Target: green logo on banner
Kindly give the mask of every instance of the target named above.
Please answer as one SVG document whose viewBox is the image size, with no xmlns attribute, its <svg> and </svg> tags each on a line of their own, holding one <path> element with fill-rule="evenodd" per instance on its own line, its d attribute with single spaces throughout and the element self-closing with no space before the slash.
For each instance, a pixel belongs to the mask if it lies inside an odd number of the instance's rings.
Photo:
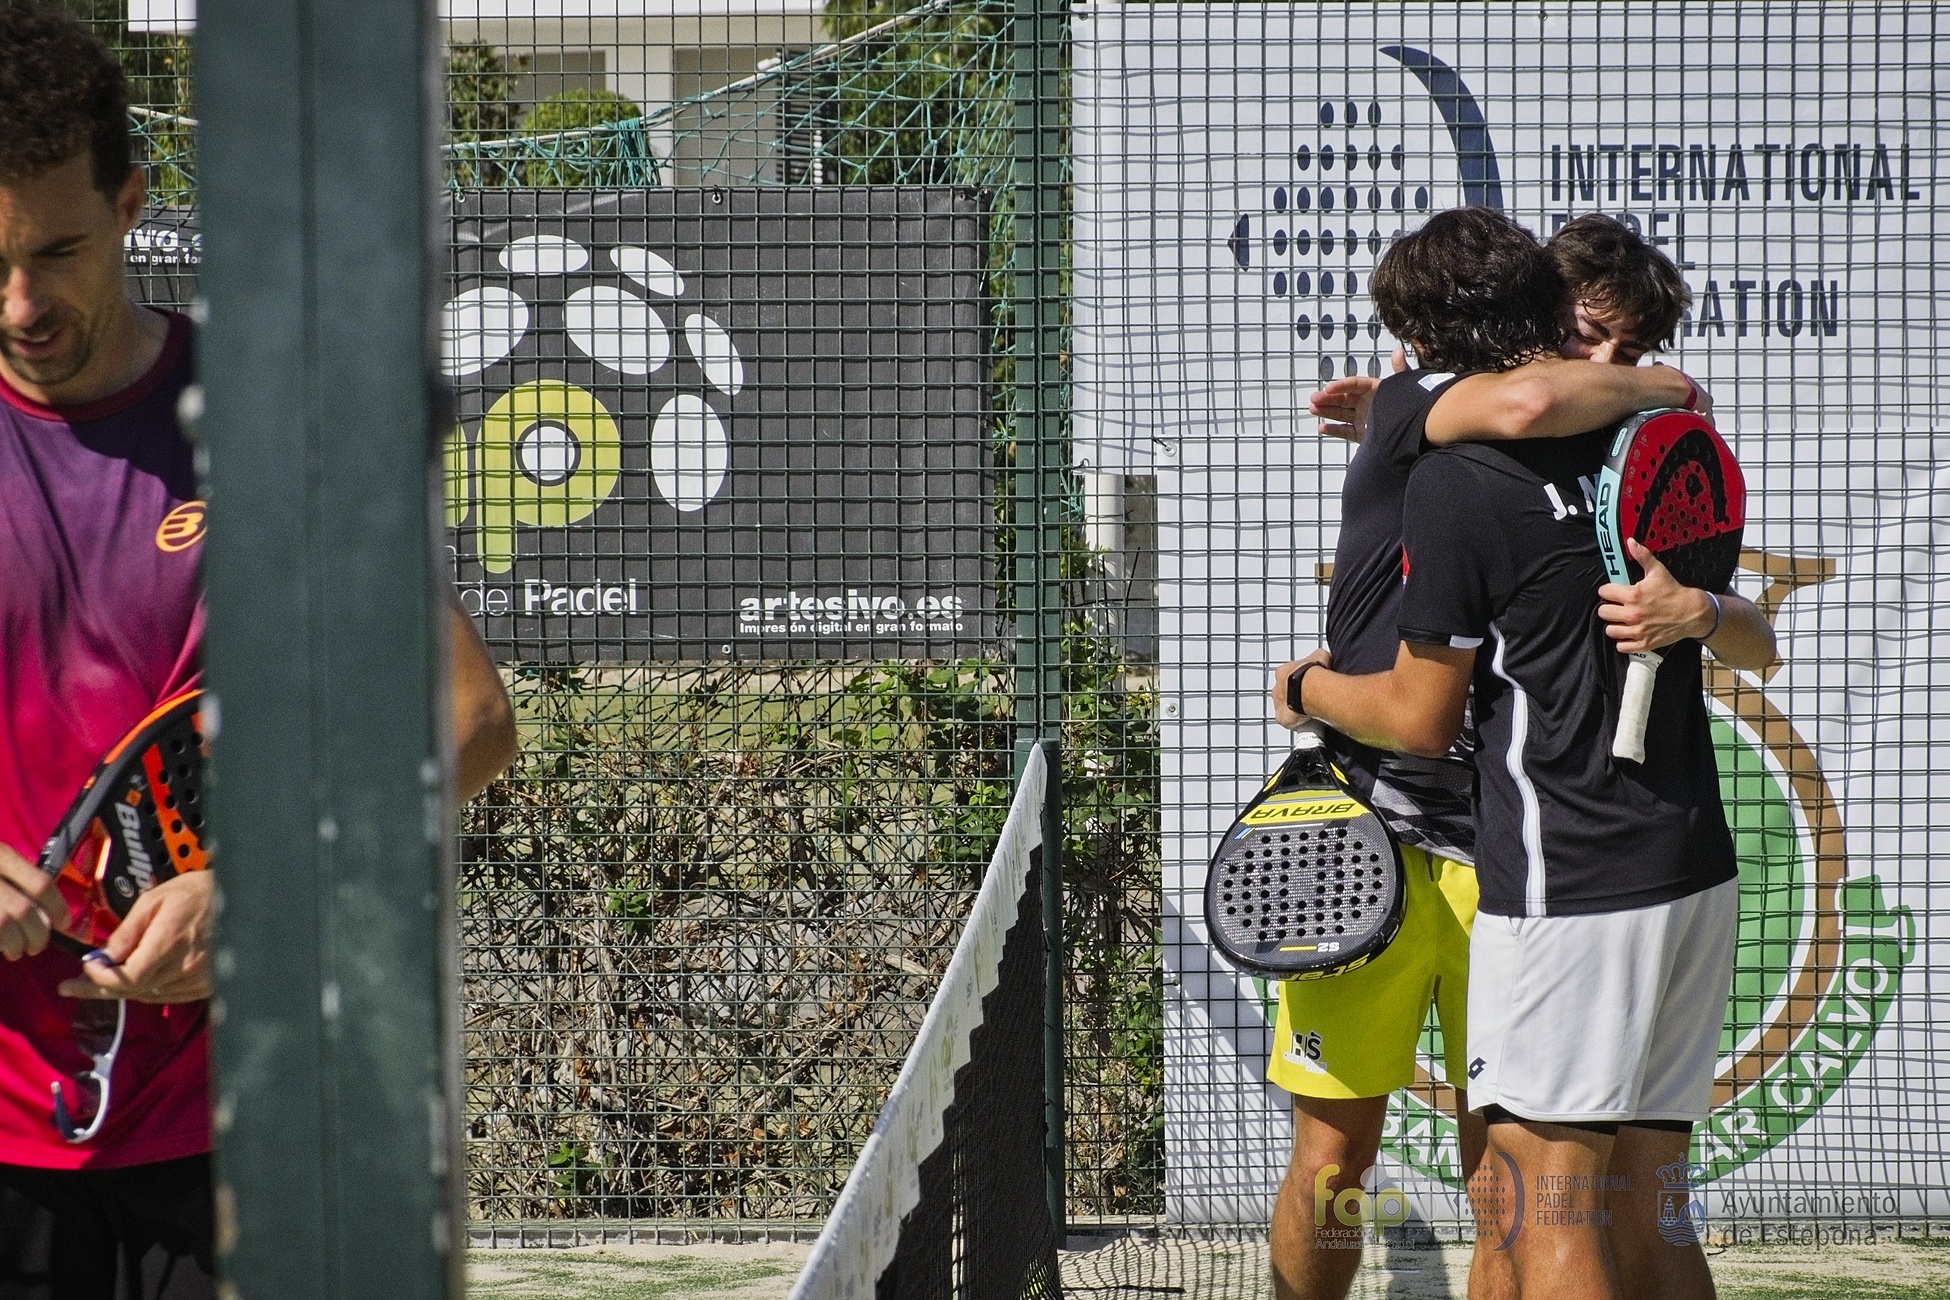
<svg viewBox="0 0 1950 1300">
<path fill-rule="evenodd" d="M 1734 983 L 1721 1036 L 1713 1111 L 1695 1133 L 1691 1157 L 1703 1170 L 1700 1181 L 1716 1180 L 1779 1145 L 1816 1114 L 1859 1065 L 1897 997 L 1902 970 L 1914 953 L 1916 931 L 1908 908 L 1891 905 L 1878 876 L 1848 874 L 1838 810 L 1810 751 L 1758 689 L 1710 664 L 1713 737 L 1719 761 L 1722 797 L 1738 855 L 1740 909 Z M 1460 1191 L 1453 1090 L 1441 1075 L 1442 1037 L 1432 1015 L 1420 1043 L 1424 1080 L 1391 1098 L 1382 1148 L 1405 1164 Z"/>
</svg>

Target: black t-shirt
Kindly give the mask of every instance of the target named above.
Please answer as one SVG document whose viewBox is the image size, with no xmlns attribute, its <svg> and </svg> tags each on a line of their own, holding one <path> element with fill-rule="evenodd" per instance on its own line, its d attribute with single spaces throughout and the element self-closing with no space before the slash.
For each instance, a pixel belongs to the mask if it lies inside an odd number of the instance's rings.
<svg viewBox="0 0 1950 1300">
<path fill-rule="evenodd" d="M 1411 475 L 1403 510 L 1409 570 L 1399 629 L 1403 640 L 1478 648 L 1472 693 L 1478 732 L 1477 864 L 1483 912 L 1509 916 L 1602 913 L 1655 905 L 1717 885 L 1737 875 L 1732 842 L 1725 822 L 1702 687 L 1699 642 L 1682 641 L 1665 650 L 1650 713 L 1644 767 L 1615 761 L 1610 752 L 1626 662 L 1596 619 L 1597 589 L 1605 581 L 1590 505 L 1608 436 L 1602 431 L 1573 438 L 1444 448 L 1422 458 Z"/>
<path fill-rule="evenodd" d="M 1403 501 L 1412 467 L 1427 448 L 1424 436 L 1426 416 L 1439 395 L 1458 375 L 1410 370 L 1384 379 L 1373 397 L 1367 434 L 1348 468 L 1342 494 L 1341 525 L 1326 616 L 1327 641 L 1335 671 L 1354 674 L 1378 673 L 1394 667 L 1399 649 L 1398 627 L 1403 585 Z M 1403 841 L 1463 862 L 1473 859 L 1471 792 L 1474 779 L 1467 738 L 1441 760 L 1385 753 L 1331 732 L 1333 755 L 1358 793 L 1370 801 Z"/>
</svg>

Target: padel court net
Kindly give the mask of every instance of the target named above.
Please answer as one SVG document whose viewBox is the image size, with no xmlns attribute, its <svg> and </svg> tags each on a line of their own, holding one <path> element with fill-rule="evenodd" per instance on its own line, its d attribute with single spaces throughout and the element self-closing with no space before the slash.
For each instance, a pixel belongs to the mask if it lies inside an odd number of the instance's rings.
<svg viewBox="0 0 1950 1300">
<path fill-rule="evenodd" d="M 792 1295 L 794 1300 L 1056 1300 L 1056 1242 L 1044 1186 L 1043 995 L 1048 958 L 1042 919 L 1042 823 L 1046 772 L 1040 748 L 1031 752 L 998 844 L 943 980 L 891 1092 Z"/>
</svg>

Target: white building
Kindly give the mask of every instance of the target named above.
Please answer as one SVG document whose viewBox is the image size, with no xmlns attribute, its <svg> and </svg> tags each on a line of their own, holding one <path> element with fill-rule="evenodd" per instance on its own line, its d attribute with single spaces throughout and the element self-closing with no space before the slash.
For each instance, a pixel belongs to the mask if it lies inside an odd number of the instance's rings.
<svg viewBox="0 0 1950 1300">
<path fill-rule="evenodd" d="M 666 162 L 665 179 L 673 184 L 784 178 L 763 173 L 783 164 L 770 117 L 776 110 L 779 88 L 737 96 L 720 112 L 668 111 L 671 106 L 749 78 L 773 60 L 820 46 L 827 38 L 821 16 L 824 0 L 441 0 L 442 27 L 449 44 L 483 43 L 500 50 L 515 78 L 518 112 L 568 88 L 607 89 L 632 99 L 664 128 L 652 132 L 651 146 Z M 129 26 L 136 31 L 188 33 L 195 27 L 195 0 L 129 0 Z"/>
</svg>

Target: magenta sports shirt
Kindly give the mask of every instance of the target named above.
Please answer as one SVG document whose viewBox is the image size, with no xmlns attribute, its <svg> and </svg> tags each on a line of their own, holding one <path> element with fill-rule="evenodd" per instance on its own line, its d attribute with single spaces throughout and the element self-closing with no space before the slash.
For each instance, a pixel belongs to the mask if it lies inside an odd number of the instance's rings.
<svg viewBox="0 0 1950 1300">
<path fill-rule="evenodd" d="M 121 393 L 88 406 L 56 410 L 37 405 L 0 380 L 0 726 L 0 839 L 31 862 L 90 772 L 117 740 L 158 702 L 199 682 L 203 614 L 198 563 L 204 530 L 191 453 L 177 426 L 176 403 L 191 374 L 190 324 L 172 315 L 164 353 L 148 375 Z M 127 1032 L 114 1071 L 110 1115 L 98 1137 L 79 1146 L 66 1143 L 51 1125 L 51 1084 L 89 1065 L 69 1036 L 74 1003 L 54 990 L 79 971 L 76 958 L 51 948 L 33 957 L 0 964 L 0 1163 L 51 1168 L 107 1167 L 160 1161 L 207 1152 L 211 1146 L 205 1003 L 157 1007 L 130 1003 Z"/>
</svg>

